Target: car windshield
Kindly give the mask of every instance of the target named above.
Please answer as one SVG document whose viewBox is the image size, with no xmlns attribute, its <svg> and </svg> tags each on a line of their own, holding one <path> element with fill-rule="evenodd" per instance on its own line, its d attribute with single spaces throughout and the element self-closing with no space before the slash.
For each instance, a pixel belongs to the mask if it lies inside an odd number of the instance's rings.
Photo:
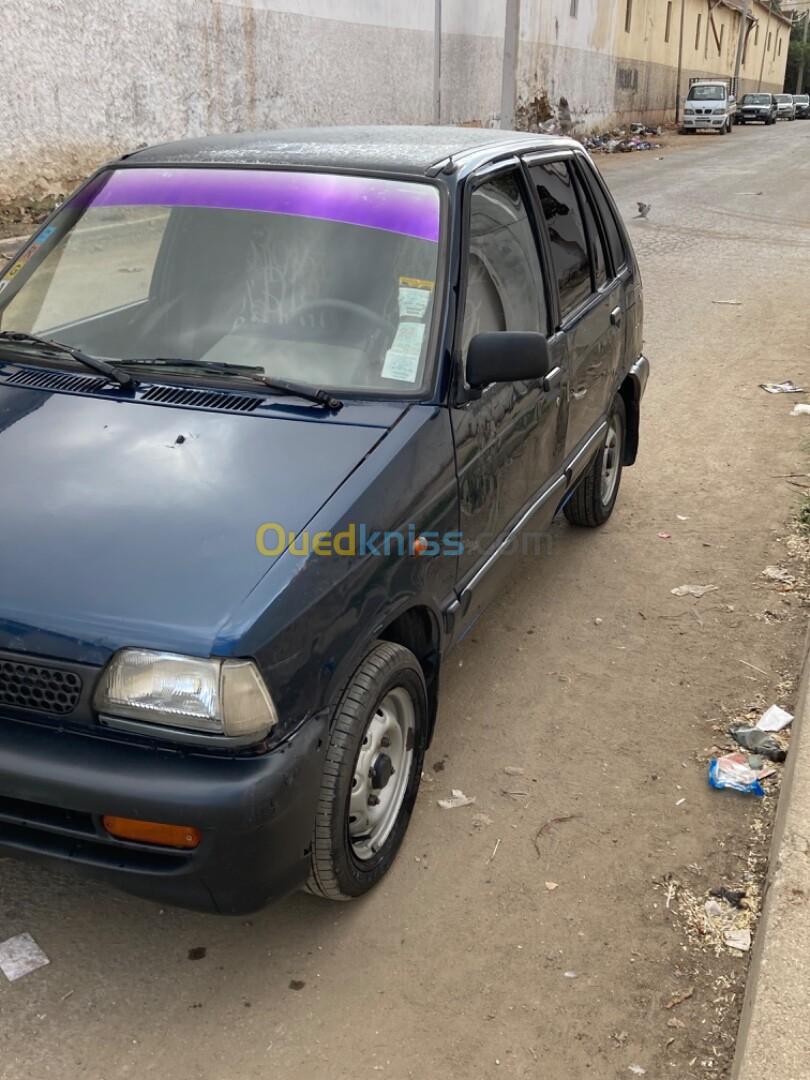
<svg viewBox="0 0 810 1080">
<path fill-rule="evenodd" d="M 793 99 L 795 103 L 800 104 L 810 104 L 810 95 L 796 95 Z"/>
<path fill-rule="evenodd" d="M 776 98 L 777 102 L 787 104 L 793 104 L 793 99 L 790 95 L 786 95 L 777 95 Z"/>
<path fill-rule="evenodd" d="M 389 394 L 412 393 L 428 379 L 427 349 L 438 264 L 440 204 L 437 188 L 424 183 L 323 173 L 207 168 L 127 168 L 103 172 L 66 204 L 0 279 L 0 329 L 51 337 L 106 359 L 165 358 L 248 365 L 265 375 L 340 390 Z"/>
<path fill-rule="evenodd" d="M 696 85 L 691 88 L 688 95 L 688 100 L 698 100 L 721 101 L 725 99 L 726 95 L 726 88 L 721 85 L 713 84 L 711 85 Z"/>
<path fill-rule="evenodd" d="M 743 105 L 764 105 L 766 106 L 770 104 L 770 96 L 766 94 L 746 94 L 743 99 Z"/>
</svg>

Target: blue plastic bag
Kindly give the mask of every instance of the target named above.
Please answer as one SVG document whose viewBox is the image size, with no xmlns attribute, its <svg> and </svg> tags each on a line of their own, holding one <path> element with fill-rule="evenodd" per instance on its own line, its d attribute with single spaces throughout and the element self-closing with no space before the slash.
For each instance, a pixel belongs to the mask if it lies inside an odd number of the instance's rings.
<svg viewBox="0 0 810 1080">
<path fill-rule="evenodd" d="M 733 753 L 718 759 L 711 759 L 709 766 L 709 782 L 712 787 L 718 789 L 730 789 L 763 797 L 766 793 L 760 783 L 761 770 L 752 769 L 748 763 L 747 756 L 741 753 Z"/>
</svg>

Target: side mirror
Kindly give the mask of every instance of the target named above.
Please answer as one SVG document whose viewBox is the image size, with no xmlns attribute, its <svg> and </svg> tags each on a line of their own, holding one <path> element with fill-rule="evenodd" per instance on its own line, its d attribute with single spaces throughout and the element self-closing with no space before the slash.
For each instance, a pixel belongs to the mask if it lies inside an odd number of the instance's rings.
<svg viewBox="0 0 810 1080">
<path fill-rule="evenodd" d="M 551 365 L 547 337 L 536 332 L 501 331 L 476 334 L 469 344 L 466 361 L 466 382 L 472 389 L 479 389 L 492 383 L 499 383 L 543 379 L 548 373 Z"/>
</svg>

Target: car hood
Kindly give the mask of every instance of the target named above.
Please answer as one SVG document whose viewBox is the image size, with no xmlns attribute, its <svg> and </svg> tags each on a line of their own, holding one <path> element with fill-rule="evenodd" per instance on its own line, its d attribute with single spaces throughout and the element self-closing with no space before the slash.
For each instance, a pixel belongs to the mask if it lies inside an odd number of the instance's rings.
<svg viewBox="0 0 810 1080">
<path fill-rule="evenodd" d="M 0 387 L 0 648 L 101 664 L 112 651 L 127 644 L 208 656 L 218 627 L 256 585 L 274 560 L 258 551 L 255 536 L 262 522 L 279 522 L 287 532 L 298 533 L 383 436 L 405 407 L 351 405 L 335 416 L 316 408 L 279 405 L 248 416 L 159 406 L 140 402 Z"/>
</svg>

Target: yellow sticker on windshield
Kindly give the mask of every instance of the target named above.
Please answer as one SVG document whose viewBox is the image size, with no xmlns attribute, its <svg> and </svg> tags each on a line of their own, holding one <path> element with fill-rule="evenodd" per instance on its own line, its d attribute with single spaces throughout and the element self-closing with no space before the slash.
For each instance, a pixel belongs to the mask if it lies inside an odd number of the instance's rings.
<svg viewBox="0 0 810 1080">
<path fill-rule="evenodd" d="M 406 287 L 431 290 L 432 291 L 435 285 L 435 281 L 408 277 L 404 276 L 399 276 L 399 283 L 401 287 Z"/>
<path fill-rule="evenodd" d="M 399 281 L 399 310 L 400 318 L 409 318 L 423 320 L 432 296 L 434 282 L 425 280 L 400 276 Z"/>
</svg>

